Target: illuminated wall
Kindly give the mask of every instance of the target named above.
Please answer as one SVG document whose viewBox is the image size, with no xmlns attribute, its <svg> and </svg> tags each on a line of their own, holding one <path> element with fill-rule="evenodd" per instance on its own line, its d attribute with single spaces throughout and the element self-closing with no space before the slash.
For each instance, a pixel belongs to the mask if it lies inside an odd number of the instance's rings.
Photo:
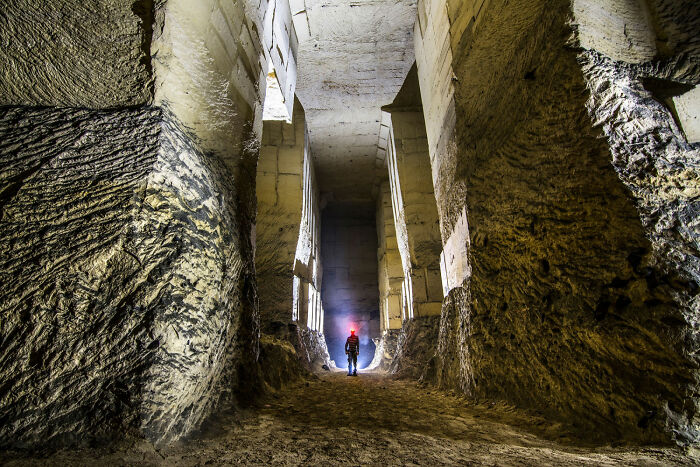
<svg viewBox="0 0 700 467">
<path fill-rule="evenodd" d="M 322 330 L 323 316 L 319 290 L 322 277 L 320 259 L 318 195 L 306 128 L 304 110 L 298 100 L 294 108 L 292 124 L 282 120 L 264 121 L 263 142 L 258 163 L 256 192 L 258 200 L 258 211 L 256 231 L 256 273 L 258 283 L 262 330 L 274 334 L 292 321 L 300 323 L 315 331 Z"/>
</svg>

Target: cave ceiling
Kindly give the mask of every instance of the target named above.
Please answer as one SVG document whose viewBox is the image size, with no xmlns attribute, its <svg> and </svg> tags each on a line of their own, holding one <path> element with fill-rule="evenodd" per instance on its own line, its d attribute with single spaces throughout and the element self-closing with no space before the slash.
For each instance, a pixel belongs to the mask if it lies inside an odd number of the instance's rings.
<svg viewBox="0 0 700 467">
<path fill-rule="evenodd" d="M 378 146 L 381 117 L 381 107 L 393 101 L 414 61 L 413 44 L 413 27 L 416 15 L 416 0 L 303 0 L 290 2 L 299 41 L 297 94 L 305 109 L 313 154 L 321 191 L 331 200 L 339 202 L 369 202 L 381 175 L 386 173 L 381 154 L 378 160 Z"/>
</svg>

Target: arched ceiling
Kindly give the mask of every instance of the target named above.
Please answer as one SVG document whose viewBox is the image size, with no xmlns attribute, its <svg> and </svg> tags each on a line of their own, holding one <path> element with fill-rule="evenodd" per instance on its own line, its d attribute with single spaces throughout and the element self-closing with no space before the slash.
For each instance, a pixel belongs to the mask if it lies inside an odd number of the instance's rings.
<svg viewBox="0 0 700 467">
<path fill-rule="evenodd" d="M 295 27 L 299 40 L 297 94 L 305 109 L 321 192 L 331 194 L 330 199 L 341 202 L 366 202 L 371 200 L 373 187 L 379 177 L 386 169 L 377 155 L 382 106 L 393 101 L 414 61 L 413 42 L 413 27 L 416 16 L 416 0 L 300 0 L 291 2 Z"/>
</svg>

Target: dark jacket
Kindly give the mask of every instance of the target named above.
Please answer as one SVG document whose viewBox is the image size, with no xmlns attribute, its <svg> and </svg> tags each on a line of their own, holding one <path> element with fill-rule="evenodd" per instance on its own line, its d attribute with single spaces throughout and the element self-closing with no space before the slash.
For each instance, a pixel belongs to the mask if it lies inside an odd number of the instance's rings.
<svg viewBox="0 0 700 467">
<path fill-rule="evenodd" d="M 359 353 L 359 340 L 358 336 L 354 335 L 356 336 L 351 335 L 347 339 L 345 346 L 345 351 L 351 353 L 355 354 Z"/>
</svg>

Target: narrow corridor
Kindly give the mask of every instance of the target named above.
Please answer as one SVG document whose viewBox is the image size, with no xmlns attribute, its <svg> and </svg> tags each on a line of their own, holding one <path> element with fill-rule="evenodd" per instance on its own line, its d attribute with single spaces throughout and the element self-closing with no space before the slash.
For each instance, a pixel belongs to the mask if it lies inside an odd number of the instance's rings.
<svg viewBox="0 0 700 467">
<path fill-rule="evenodd" d="M 700 465 L 700 0 L 38 0 L 4 0 L 0 14 L 0 358 L 0 465 L 304 465 Z M 344 345 L 352 328 L 359 340 L 358 367 L 387 371 L 350 378 L 328 369 L 347 362 Z"/>
</svg>

